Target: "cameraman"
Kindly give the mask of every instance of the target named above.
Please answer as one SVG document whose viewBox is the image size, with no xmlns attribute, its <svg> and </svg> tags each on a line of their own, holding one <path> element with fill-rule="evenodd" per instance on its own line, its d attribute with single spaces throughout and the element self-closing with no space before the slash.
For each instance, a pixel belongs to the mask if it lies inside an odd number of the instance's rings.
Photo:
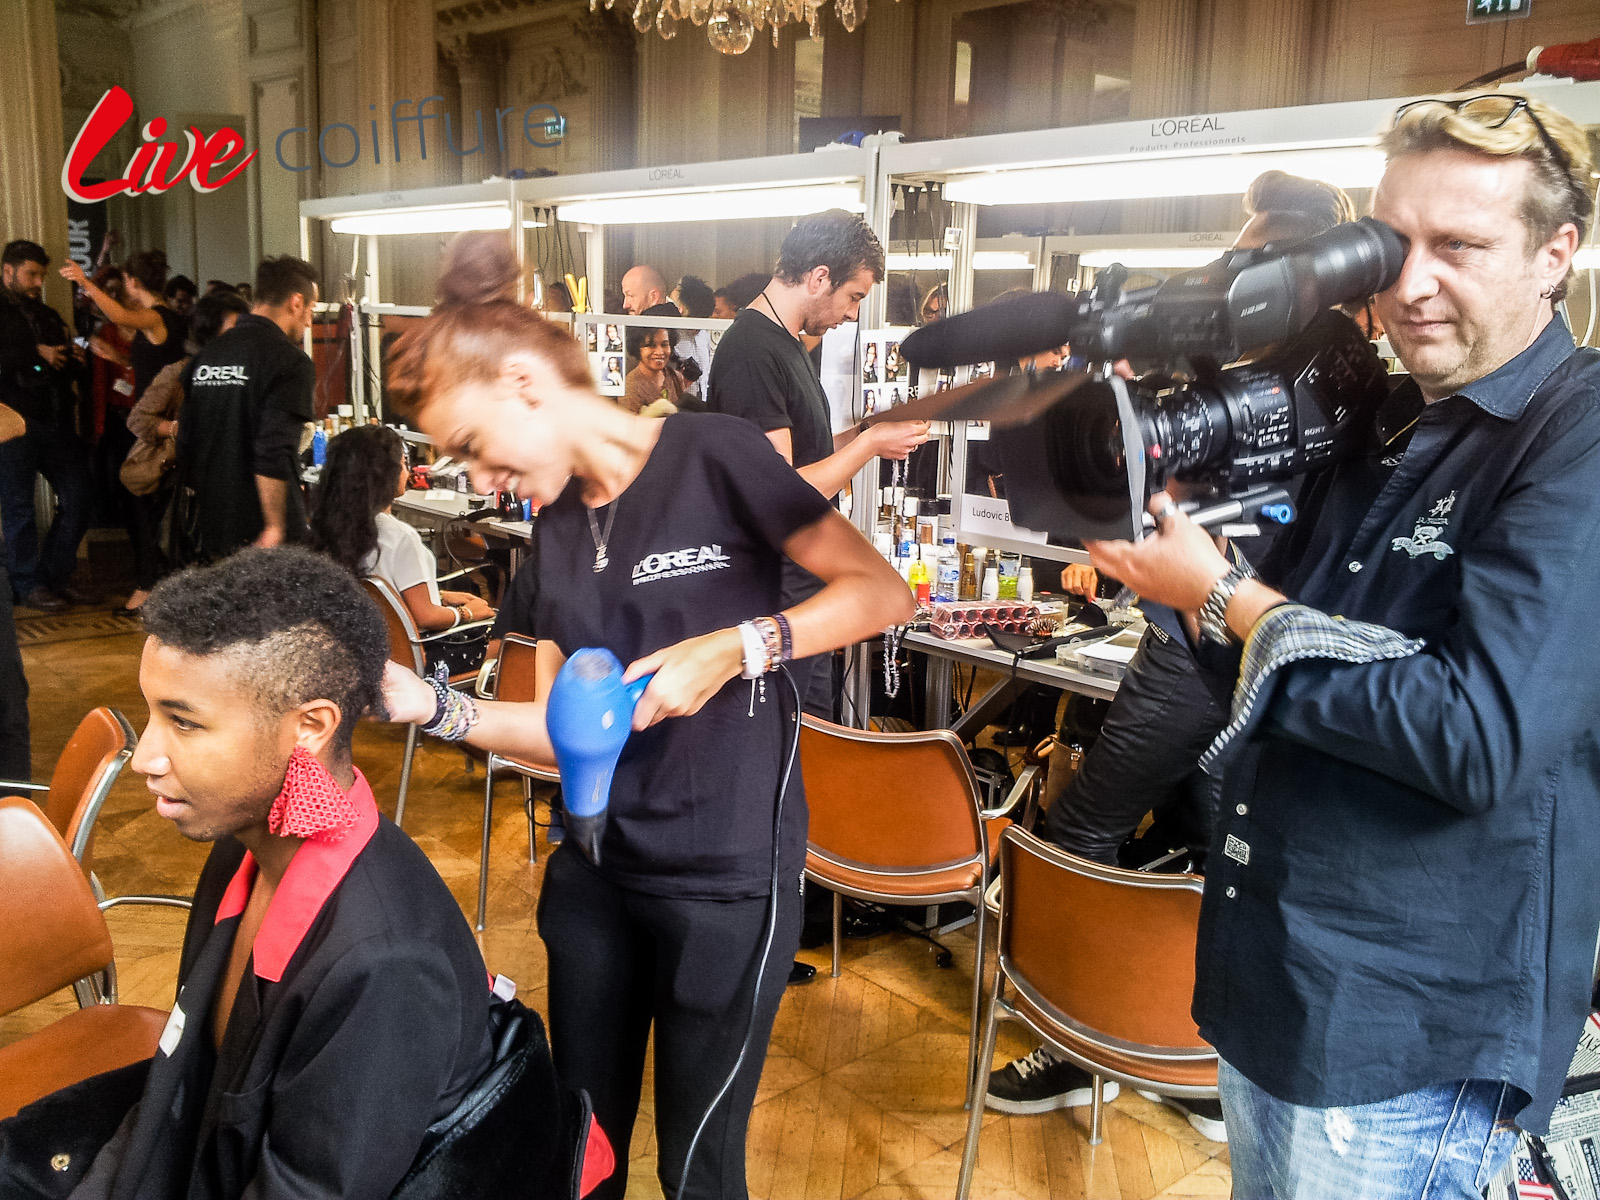
<svg viewBox="0 0 1600 1200">
<path fill-rule="evenodd" d="M 1144 597 L 1140 604 L 1149 624 L 1094 742 L 1062 792 L 1047 808 L 1040 835 L 1079 856 L 1118 866 L 1119 850 L 1133 835 L 1147 812 L 1157 814 L 1151 833 L 1187 840 L 1201 866 L 1216 816 L 1216 786 L 1194 764 L 1227 721 L 1230 680 L 1197 662 L 1191 632 L 1177 613 Z M 1349 196 L 1334 185 L 1273 170 L 1256 177 L 1243 198 L 1247 221 L 1233 243 L 1233 249 L 1257 249 L 1271 242 L 1289 242 L 1316 235 L 1356 217 Z M 1019 1115 L 1087 1105 L 1092 1101 L 1092 1080 L 1088 1073 L 1042 1046 L 991 1074 L 985 1103 L 998 1111 Z M 1209 1141 L 1228 1140 L 1220 1104 L 1212 1099 L 1163 1097 L 1151 1092 L 1146 1097 L 1170 1105 Z M 1093 569 L 1074 563 L 1062 571 L 1062 590 L 1092 596 L 1099 582 Z M 1234 544 L 1243 559 L 1256 558 L 1262 538 Z M 1114 1099 L 1119 1086 L 1108 1082 L 1104 1095 Z M 1210 667 L 1214 655 L 1201 652 Z"/>
<path fill-rule="evenodd" d="M 1218 1052 L 1236 1195 L 1251 1198 L 1475 1196 L 1513 1151 L 1517 1127 L 1545 1131 L 1589 1005 L 1600 904 L 1592 867 L 1600 847 L 1600 757 L 1594 750 L 1600 640 L 1591 612 L 1600 566 L 1600 355 L 1580 350 L 1554 312 L 1591 213 L 1587 140 L 1573 123 L 1536 101 L 1504 93 L 1412 103 L 1397 111 L 1373 213 L 1410 240 L 1403 274 L 1375 306 L 1410 378 L 1379 411 L 1371 450 L 1307 479 L 1300 522 L 1262 564 L 1267 583 L 1242 575 L 1164 494 L 1151 501 L 1159 529 L 1141 543 L 1090 543 L 1095 563 L 1142 594 L 1198 616 L 1207 637 L 1247 642 L 1232 722 L 1209 754 L 1227 762 L 1224 801 L 1200 922 L 1194 1018 Z"/>
</svg>

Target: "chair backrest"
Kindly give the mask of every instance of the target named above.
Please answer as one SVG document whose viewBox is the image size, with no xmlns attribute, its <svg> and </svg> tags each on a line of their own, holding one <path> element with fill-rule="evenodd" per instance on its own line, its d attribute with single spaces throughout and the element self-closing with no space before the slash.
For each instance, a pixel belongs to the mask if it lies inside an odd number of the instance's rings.
<svg viewBox="0 0 1600 1200">
<path fill-rule="evenodd" d="M 882 733 L 843 727 L 805 716 L 800 736 L 800 758 L 810 815 L 809 842 L 811 851 L 847 867 L 890 873 L 931 870 L 983 860 L 985 844 L 975 777 L 960 740 L 948 730 Z"/>
<path fill-rule="evenodd" d="M 47 814 L 86 873 L 92 869 L 92 845 L 97 818 L 110 792 L 137 746 L 137 735 L 121 712 L 103 705 L 87 713 L 63 751 L 51 779 Z"/>
<path fill-rule="evenodd" d="M 1159 1057 L 1211 1057 L 1215 1052 L 1202 1040 L 1190 1014 L 1202 882 L 1198 876 L 1136 872 L 1090 862 L 1012 826 L 1001 835 L 1001 900 L 1000 955 L 1007 977 L 1034 1007 L 1082 1036 L 1115 1050 Z"/>
<path fill-rule="evenodd" d="M 423 674 L 425 663 L 418 630 L 402 598 L 386 580 L 370 576 L 362 579 L 362 584 L 377 605 L 384 619 L 388 635 L 391 661 L 419 674 Z"/>
<path fill-rule="evenodd" d="M 537 640 L 524 635 L 512 633 L 502 638 L 498 659 L 495 699 L 508 702 L 533 702 L 536 698 L 536 664 Z"/>
<path fill-rule="evenodd" d="M 51 823 L 35 805 L 21 797 L 0 797 L 0 1015 L 17 1010 L 108 966 L 114 957 L 111 938 L 86 876 Z"/>
</svg>

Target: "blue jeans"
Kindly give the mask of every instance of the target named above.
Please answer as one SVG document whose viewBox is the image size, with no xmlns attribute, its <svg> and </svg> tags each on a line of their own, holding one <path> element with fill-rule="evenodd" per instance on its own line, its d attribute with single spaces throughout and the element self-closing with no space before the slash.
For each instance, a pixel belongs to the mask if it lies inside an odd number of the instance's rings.
<svg viewBox="0 0 1600 1200">
<path fill-rule="evenodd" d="M 77 551 L 89 524 L 91 478 L 88 467 L 88 452 L 74 434 L 52 423 L 30 421 L 27 433 L 0 445 L 0 524 L 5 538 L 5 558 L 14 595 L 19 602 L 38 587 L 59 588 L 69 583 L 77 564 Z M 34 499 L 35 476 L 42 473 L 56 494 L 57 512 L 41 544 L 37 530 Z"/>
<path fill-rule="evenodd" d="M 1320 1108 L 1295 1105 L 1270 1096 L 1223 1061 L 1219 1066 L 1219 1088 L 1229 1140 L 1234 1200 L 1481 1200 L 1482 1187 L 1507 1163 L 1519 1137 L 1512 1115 L 1527 1100 L 1520 1090 L 1498 1081 L 1466 1080 L 1432 1086 L 1384 1101 L 1344 1107 Z"/>
</svg>

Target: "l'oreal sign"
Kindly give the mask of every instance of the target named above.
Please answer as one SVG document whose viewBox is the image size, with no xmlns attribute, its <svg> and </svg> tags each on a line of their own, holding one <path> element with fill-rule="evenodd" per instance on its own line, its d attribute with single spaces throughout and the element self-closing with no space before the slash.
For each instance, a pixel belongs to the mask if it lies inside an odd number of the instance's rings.
<svg viewBox="0 0 1600 1200">
<path fill-rule="evenodd" d="M 91 165 L 133 116 L 133 101 L 125 90 L 115 85 L 103 94 L 74 140 L 62 168 L 62 188 L 71 199 L 87 205 L 118 195 L 162 194 L 186 180 L 198 193 L 212 193 L 241 175 L 257 157 L 240 132 L 226 125 L 208 136 L 192 125 L 183 131 L 184 143 L 165 139 L 169 125 L 164 117 L 151 118 L 141 129 L 141 141 L 120 177 L 92 182 L 84 178 Z M 469 148 L 457 147 L 449 113 L 425 112 L 426 105 L 444 97 L 431 95 L 416 103 L 404 98 L 391 106 L 389 155 L 393 161 L 401 160 L 401 126 L 415 122 L 421 159 L 427 159 L 426 121 L 444 119 L 446 147 L 456 156 L 465 157 L 487 150 L 483 112 L 476 113 L 476 142 Z M 566 135 L 566 118 L 550 105 L 535 104 L 522 111 L 516 108 L 495 108 L 493 117 L 495 136 L 502 154 L 506 150 L 505 116 L 520 113 L 523 138 L 536 148 L 557 147 Z M 353 125 L 338 122 L 323 126 L 317 139 L 318 156 L 327 168 L 350 168 L 363 154 L 362 136 Z M 274 144 L 279 168 L 297 173 L 312 169 L 312 162 L 292 163 L 284 157 L 284 142 L 293 135 L 311 132 L 304 126 L 279 132 Z M 330 133 L 348 136 L 353 143 L 348 157 L 336 158 L 328 150 Z M 382 163 L 377 118 L 372 119 L 367 147 L 374 163 Z M 411 115 L 398 111 L 411 104 Z"/>
</svg>

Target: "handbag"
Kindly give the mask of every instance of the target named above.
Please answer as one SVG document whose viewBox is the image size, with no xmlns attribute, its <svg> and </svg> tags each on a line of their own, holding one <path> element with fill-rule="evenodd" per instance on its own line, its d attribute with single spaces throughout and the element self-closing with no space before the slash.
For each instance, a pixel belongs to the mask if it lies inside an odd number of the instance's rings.
<svg viewBox="0 0 1600 1200">
<path fill-rule="evenodd" d="M 141 1098 L 151 1061 L 147 1059 L 75 1083 L 22 1108 L 16 1115 L 0 1122 L 0 1195 L 9 1200 L 65 1200 L 82 1181 L 100 1150 L 117 1134 L 122 1123 Z"/>
<path fill-rule="evenodd" d="M 391 1194 L 391 1200 L 474 1200 L 480 1196 L 522 1200 L 578 1200 L 611 1174 L 615 1164 L 612 1150 L 595 1121 L 587 1093 L 567 1088 L 557 1076 L 540 1016 L 514 999 L 493 1001 L 489 1025 L 494 1049 L 493 1064 L 452 1111 L 428 1129 L 410 1170 Z"/>
<path fill-rule="evenodd" d="M 120 469 L 119 476 L 124 487 L 134 496 L 145 496 L 155 494 L 165 486 L 176 464 L 177 450 L 175 437 L 164 437 L 154 441 L 139 439 L 131 447 Z"/>
</svg>

